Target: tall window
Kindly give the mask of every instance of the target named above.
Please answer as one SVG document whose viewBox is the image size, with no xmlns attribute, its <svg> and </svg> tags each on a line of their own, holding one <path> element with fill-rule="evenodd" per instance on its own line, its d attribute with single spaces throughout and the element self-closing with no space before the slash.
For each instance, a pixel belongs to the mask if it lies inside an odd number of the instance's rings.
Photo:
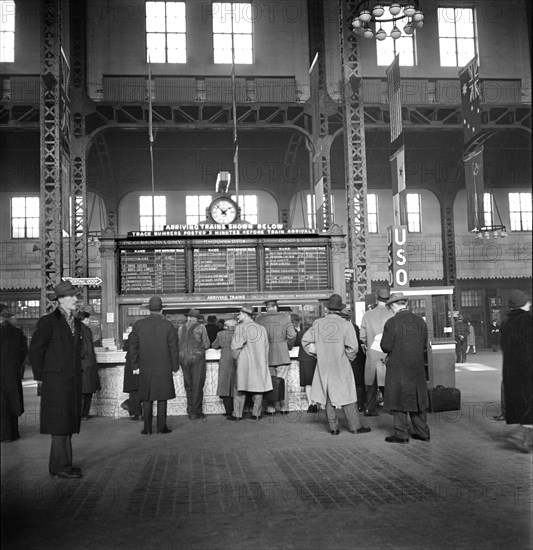
<svg viewBox="0 0 533 550">
<path fill-rule="evenodd" d="M 475 56 L 476 52 L 475 17 L 473 8 L 449 8 L 438 8 L 438 25 L 439 39 L 440 61 L 441 66 L 456 67 L 462 67 Z"/>
<path fill-rule="evenodd" d="M 483 227 L 493 227 L 493 200 L 492 193 L 484 193 L 483 198 Z"/>
<path fill-rule="evenodd" d="M 241 210 L 241 218 L 248 222 L 252 224 L 258 224 L 258 204 L 257 195 L 239 195 L 239 206 Z M 236 200 L 236 196 L 232 195 L 231 199 Z"/>
<path fill-rule="evenodd" d="M 367 194 L 367 206 L 368 228 L 368 233 L 378 233 L 378 199 L 376 194 Z"/>
<path fill-rule="evenodd" d="M 421 215 L 420 198 L 420 194 L 416 193 L 406 193 L 406 205 L 408 228 L 408 232 L 414 233 L 415 232 L 421 232 Z"/>
<path fill-rule="evenodd" d="M 14 62 L 15 50 L 15 0 L 0 0 L 0 62 Z"/>
<path fill-rule="evenodd" d="M 147 61 L 154 63 L 186 63 L 186 31 L 185 2 L 146 1 L 146 29 Z"/>
<path fill-rule="evenodd" d="M 186 225 L 195 225 L 206 219 L 206 209 L 212 201 L 211 195 L 186 195 Z"/>
<path fill-rule="evenodd" d="M 232 64 L 232 48 L 234 48 L 236 64 L 251 64 L 253 60 L 252 25 L 252 7 L 251 3 L 232 2 L 213 2 L 212 6 L 213 20 L 213 32 L 214 62 L 219 63 Z"/>
<path fill-rule="evenodd" d="M 11 197 L 11 235 L 13 239 L 22 238 L 39 238 L 39 197 Z"/>
<path fill-rule="evenodd" d="M 399 54 L 399 63 L 403 66 L 414 66 L 416 62 L 415 57 L 415 46 L 414 35 L 411 36 L 403 34 L 396 40 L 391 37 L 390 33 L 394 26 L 394 22 L 379 22 L 378 18 L 379 26 L 387 33 L 387 37 L 381 41 L 376 39 L 377 57 L 377 65 L 389 66 L 393 61 L 396 55 Z"/>
<path fill-rule="evenodd" d="M 532 231 L 532 196 L 531 192 L 522 192 L 520 193 L 509 193 L 509 206 L 511 226 L 512 231 Z"/>
<path fill-rule="evenodd" d="M 155 215 L 153 215 L 152 202 L 152 195 L 147 196 L 139 196 L 140 230 L 143 231 L 162 230 L 166 224 L 166 196 L 154 196 Z"/>
</svg>

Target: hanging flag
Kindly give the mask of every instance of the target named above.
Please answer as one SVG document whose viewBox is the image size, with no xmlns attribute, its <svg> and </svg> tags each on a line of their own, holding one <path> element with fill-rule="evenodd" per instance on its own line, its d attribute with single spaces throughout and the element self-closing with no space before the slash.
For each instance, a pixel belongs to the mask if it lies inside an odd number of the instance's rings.
<svg viewBox="0 0 533 550">
<path fill-rule="evenodd" d="M 484 217 L 484 176 L 483 153 L 483 146 L 479 145 L 473 152 L 464 158 L 465 181 L 467 196 L 467 205 L 468 231 L 478 231 L 485 228 Z"/>
<path fill-rule="evenodd" d="M 151 68 L 150 57 L 148 53 L 148 100 L 149 110 L 148 114 L 149 130 L 149 136 L 150 144 L 154 143 L 153 142 L 153 137 L 152 114 L 152 85 Z"/>
<path fill-rule="evenodd" d="M 395 225 L 407 225 L 406 204 L 406 187 L 405 164 L 405 149 L 403 145 L 390 156 L 391 176 L 393 200 L 393 217 Z"/>
<path fill-rule="evenodd" d="M 399 55 L 396 55 L 394 60 L 386 71 L 388 86 L 390 113 L 391 143 L 394 143 L 398 138 L 402 136 L 403 129 L 402 118 L 401 89 Z"/>
<path fill-rule="evenodd" d="M 477 57 L 475 57 L 459 71 L 459 75 L 461 94 L 461 105 L 465 146 L 481 131 L 481 118 L 479 72 Z"/>
</svg>

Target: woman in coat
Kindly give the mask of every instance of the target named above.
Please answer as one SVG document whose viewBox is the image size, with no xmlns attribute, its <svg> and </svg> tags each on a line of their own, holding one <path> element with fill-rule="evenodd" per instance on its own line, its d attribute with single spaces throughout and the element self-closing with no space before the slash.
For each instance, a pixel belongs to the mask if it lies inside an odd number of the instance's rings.
<svg viewBox="0 0 533 550">
<path fill-rule="evenodd" d="M 130 419 L 136 421 L 140 419 L 142 415 L 142 404 L 139 395 L 139 374 L 134 374 L 133 371 L 131 359 L 131 355 L 129 352 L 129 336 L 132 330 L 133 326 L 129 325 L 126 330 L 122 350 L 126 352 L 124 371 L 123 388 L 123 392 L 129 394 L 128 399 L 121 404 L 121 408 L 127 411 L 130 415 Z"/>
<path fill-rule="evenodd" d="M 13 326 L 9 319 L 14 316 L 6 304 L 0 304 L 0 360 L 1 382 L 0 389 L 1 393 L 0 404 L 1 442 L 10 442 L 19 439 L 18 418 L 24 411 L 21 370 L 27 351 L 27 340 L 23 332 L 18 328 Z"/>
<path fill-rule="evenodd" d="M 89 326 L 90 312 L 83 311 L 78 314 L 81 321 L 82 350 L 81 353 L 82 363 L 82 420 L 88 420 L 90 417 L 90 411 L 93 394 L 101 389 L 96 358 L 93 341 L 92 332 Z"/>
<path fill-rule="evenodd" d="M 311 398 L 311 393 L 312 383 L 317 362 L 316 356 L 308 354 L 301 343 L 301 340 L 306 332 L 310 329 L 311 325 L 309 323 L 305 323 L 302 331 L 297 333 L 297 339 L 295 343 L 295 347 L 299 347 L 298 357 L 300 386 L 305 388 L 308 404 L 309 404 L 307 412 L 311 413 L 318 412 L 318 406 Z"/>
<path fill-rule="evenodd" d="M 225 321 L 224 326 L 224 330 L 218 332 L 212 344 L 212 349 L 221 349 L 219 364 L 217 394 L 222 400 L 225 408 L 224 416 L 228 417 L 232 415 L 233 411 L 233 398 L 235 379 L 236 363 L 231 350 L 231 344 L 237 323 L 233 318 Z"/>
</svg>

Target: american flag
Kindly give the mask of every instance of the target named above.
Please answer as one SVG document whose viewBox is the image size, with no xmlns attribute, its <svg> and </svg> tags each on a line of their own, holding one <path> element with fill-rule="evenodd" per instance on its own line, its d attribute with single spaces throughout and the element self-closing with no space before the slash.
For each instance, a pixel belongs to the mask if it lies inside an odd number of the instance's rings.
<svg viewBox="0 0 533 550">
<path fill-rule="evenodd" d="M 388 84 L 388 88 L 390 111 L 391 143 L 395 141 L 401 134 L 403 130 L 402 123 L 401 85 L 400 74 L 399 55 L 396 55 L 394 60 L 386 71 Z"/>
<path fill-rule="evenodd" d="M 465 145 L 481 131 L 481 113 L 480 100 L 479 71 L 477 57 L 475 57 L 459 71 L 459 75 L 461 94 L 462 115 Z"/>
</svg>

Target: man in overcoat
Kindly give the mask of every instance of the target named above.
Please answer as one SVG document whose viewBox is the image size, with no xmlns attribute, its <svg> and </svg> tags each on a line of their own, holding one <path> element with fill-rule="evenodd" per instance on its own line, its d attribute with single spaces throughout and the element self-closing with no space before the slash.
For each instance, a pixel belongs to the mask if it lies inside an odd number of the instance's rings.
<svg viewBox="0 0 533 550">
<path fill-rule="evenodd" d="M 366 312 L 362 318 L 360 332 L 360 340 L 366 351 L 365 371 L 364 373 L 366 389 L 366 405 L 365 416 L 377 416 L 377 403 L 378 387 L 384 387 L 385 368 L 383 361 L 387 355 L 381 349 L 380 344 L 385 323 L 395 315 L 392 312 L 385 304 L 390 297 L 390 293 L 388 289 L 378 289 L 375 293 L 376 303 L 376 307 Z"/>
<path fill-rule="evenodd" d="M 206 328 L 199 320 L 203 317 L 197 309 L 190 309 L 187 315 L 187 320 L 185 324 L 180 327 L 179 334 L 180 352 L 179 359 L 183 374 L 184 384 L 187 400 L 187 413 L 190 420 L 196 420 L 205 418 L 203 411 L 203 390 L 206 378 L 206 364 L 205 351 L 211 346 Z"/>
<path fill-rule="evenodd" d="M 285 382 L 285 395 L 287 395 L 286 382 L 290 366 L 290 359 L 289 350 L 294 344 L 297 334 L 293 323 L 289 315 L 283 313 L 278 311 L 278 305 L 276 300 L 269 300 L 265 302 L 266 312 L 257 317 L 256 322 L 267 330 L 269 342 L 269 354 L 268 363 L 271 376 L 276 376 L 282 378 Z M 288 414 L 288 398 L 267 406 L 267 414 L 271 415 L 275 414 L 277 409 L 283 414 Z"/>
<path fill-rule="evenodd" d="M 266 328 L 253 321 L 253 306 L 244 304 L 238 317 L 238 324 L 232 339 L 231 348 L 237 364 L 233 416 L 227 416 L 227 420 L 238 421 L 242 419 L 244 405 L 246 397 L 246 392 L 252 393 L 253 404 L 252 415 L 252 420 L 259 420 L 261 415 L 263 394 L 273 389 L 272 382 L 268 365 L 269 343 Z"/>
<path fill-rule="evenodd" d="M 82 380 L 81 355 L 81 322 L 76 316 L 79 290 L 68 281 L 63 281 L 54 288 L 54 299 L 59 303 L 55 310 L 39 319 L 30 343 L 29 356 L 35 380 L 42 382 L 41 393 L 40 433 L 51 435 L 51 446 L 49 462 L 49 471 L 54 477 L 68 479 L 83 477 L 81 470 L 72 464 L 72 434 L 79 433 L 81 420 Z"/>
<path fill-rule="evenodd" d="M 231 416 L 233 411 L 233 400 L 235 381 L 236 362 L 231 349 L 231 344 L 235 331 L 237 321 L 233 319 L 229 319 L 225 321 L 223 330 L 218 332 L 212 344 L 212 348 L 221 350 L 219 362 L 217 390 L 217 394 L 222 400 L 225 410 L 224 416 Z"/>
<path fill-rule="evenodd" d="M 1 442 L 11 442 L 20 438 L 18 427 L 18 418 L 24 411 L 22 384 L 22 368 L 27 352 L 27 338 L 21 330 L 11 324 L 10 319 L 15 316 L 6 304 L 0 304 L 0 368 L 1 376 L 0 391 L 0 402 Z"/>
<path fill-rule="evenodd" d="M 503 354 L 503 385 L 505 396 L 505 419 L 507 424 L 520 424 L 522 428 L 521 436 L 518 445 L 521 451 L 531 452 L 532 448 L 533 416 L 533 335 L 531 310 L 531 299 L 527 294 L 519 290 L 513 290 L 509 296 L 510 312 L 500 328 L 500 342 Z"/>
<path fill-rule="evenodd" d="M 177 333 L 172 323 L 162 315 L 163 305 L 160 296 L 152 296 L 149 301 L 148 307 L 150 315 L 134 323 L 132 331 L 128 338 L 129 344 L 129 355 L 133 372 L 139 374 L 139 397 L 143 404 L 143 411 L 144 427 L 141 433 L 147 435 L 152 433 L 153 402 L 157 400 L 157 434 L 167 434 L 172 431 L 167 425 L 167 400 L 175 398 L 175 391 L 173 377 L 173 372 L 177 372 L 179 368 L 179 353 Z"/>
<path fill-rule="evenodd" d="M 355 329 L 352 323 L 342 318 L 340 313 L 346 307 L 339 294 L 333 294 L 325 304 L 326 312 L 325 316 L 314 321 L 313 326 L 302 336 L 302 344 L 306 352 L 317 357 L 317 366 L 315 370 L 311 391 L 311 400 L 326 405 L 326 412 L 331 434 L 336 435 L 340 434 L 336 408 L 342 407 L 348 424 L 349 431 L 353 433 L 364 433 L 371 432 L 370 428 L 362 427 L 356 405 L 357 397 L 354 376 L 350 361 L 355 359 L 358 349 L 358 343 Z"/>
<path fill-rule="evenodd" d="M 413 428 L 412 438 L 423 441 L 429 441 L 430 433 L 427 421 L 427 409 L 429 404 L 425 368 L 425 354 L 427 350 L 428 330 L 425 321 L 419 316 L 407 309 L 408 301 L 402 292 L 392 294 L 387 302 L 395 315 L 386 322 L 381 341 L 381 348 L 388 355 L 385 385 L 385 407 L 391 411 L 394 417 L 394 434 L 385 438 L 385 442 L 398 443 L 409 443 L 409 414 Z"/>
</svg>

